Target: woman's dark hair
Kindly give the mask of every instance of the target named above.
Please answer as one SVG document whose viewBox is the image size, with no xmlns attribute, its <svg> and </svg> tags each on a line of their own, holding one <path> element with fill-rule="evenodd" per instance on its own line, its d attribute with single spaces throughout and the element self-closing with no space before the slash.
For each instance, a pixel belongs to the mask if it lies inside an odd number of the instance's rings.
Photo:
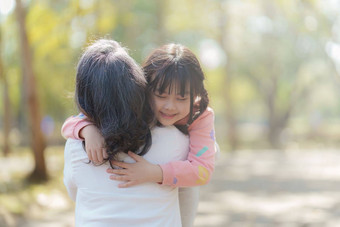
<svg viewBox="0 0 340 227">
<path fill-rule="evenodd" d="M 145 95 L 146 91 L 146 80 L 140 67 L 116 41 L 102 39 L 96 41 L 86 49 L 81 57 L 77 67 L 75 101 L 79 109 L 100 131 L 105 140 L 108 156 L 108 160 L 114 160 L 118 152 L 124 152 L 131 151 L 137 153 L 138 149 L 144 145 L 143 150 L 138 154 L 142 155 L 147 152 L 151 144 L 151 135 L 149 127 L 152 116 L 148 100 Z"/>
<path fill-rule="evenodd" d="M 190 124 L 205 111 L 209 103 L 208 93 L 204 87 L 204 82 L 205 77 L 198 60 L 194 54 L 185 46 L 178 44 L 168 44 L 156 49 L 152 52 L 143 64 L 143 69 L 148 83 L 147 87 L 149 98 L 151 97 L 151 93 L 157 90 L 161 93 L 163 93 L 167 87 L 170 93 L 172 86 L 179 90 L 180 95 L 184 97 L 186 87 L 189 83 L 190 91 L 190 111 L 188 120 L 186 125 L 174 125 L 185 134 L 188 133 L 187 129 Z"/>
</svg>

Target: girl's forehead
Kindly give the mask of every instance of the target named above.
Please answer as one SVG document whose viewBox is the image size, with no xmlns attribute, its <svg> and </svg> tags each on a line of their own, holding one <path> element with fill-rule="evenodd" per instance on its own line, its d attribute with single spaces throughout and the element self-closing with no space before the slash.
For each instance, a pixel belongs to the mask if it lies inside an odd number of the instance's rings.
<svg viewBox="0 0 340 227">
<path fill-rule="evenodd" d="M 180 83 L 175 83 L 173 84 L 166 86 L 168 87 L 163 87 L 159 85 L 157 86 L 156 91 L 160 93 L 164 93 L 173 94 L 173 93 L 177 94 L 181 94 L 183 93 L 185 95 L 190 94 L 190 87 L 188 82 L 183 89 Z"/>
<path fill-rule="evenodd" d="M 156 91 L 160 93 L 169 93 L 167 94 L 174 93 L 179 93 L 183 95 L 190 92 L 190 81 L 187 75 L 168 72 L 169 73 L 162 74 L 164 73 L 156 74 L 152 75 L 152 79 L 149 83 L 154 91 Z"/>
<path fill-rule="evenodd" d="M 172 88 L 181 89 L 183 87 L 188 88 L 190 87 L 189 82 L 190 81 L 182 82 L 178 80 L 174 79 L 171 81 L 158 81 L 157 85 L 157 89 L 160 88 Z"/>
</svg>

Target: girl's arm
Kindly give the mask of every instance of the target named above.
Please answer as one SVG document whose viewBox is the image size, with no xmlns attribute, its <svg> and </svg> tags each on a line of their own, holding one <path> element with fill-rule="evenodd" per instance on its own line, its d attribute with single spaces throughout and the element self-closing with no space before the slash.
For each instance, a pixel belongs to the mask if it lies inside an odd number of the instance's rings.
<svg viewBox="0 0 340 227">
<path fill-rule="evenodd" d="M 161 165 L 163 173 L 163 179 L 162 183 L 166 185 L 185 187 L 186 186 L 196 186 L 203 185 L 208 183 L 214 170 L 215 154 L 216 150 L 215 143 L 214 118 L 214 114 L 213 109 L 209 108 L 189 126 L 190 148 L 187 161 L 176 161 Z"/>
<path fill-rule="evenodd" d="M 63 124 L 61 132 L 64 138 L 70 138 L 77 139 L 85 141 L 85 148 L 87 153 L 90 160 L 100 164 L 103 160 L 103 158 L 107 158 L 107 154 L 105 149 L 103 149 L 105 142 L 102 136 L 97 128 L 91 122 L 87 121 L 83 114 L 78 114 L 80 115 L 69 117 Z M 109 172 L 112 170 L 108 168 L 108 172 L 117 174 L 119 175 L 112 175 L 109 177 L 113 180 L 119 180 L 128 181 L 125 183 L 118 186 L 121 187 L 127 187 L 146 182 L 162 182 L 162 170 L 160 166 L 148 162 L 144 158 L 133 153 L 129 151 L 129 155 L 137 162 L 133 164 L 122 163 L 115 161 L 111 161 L 113 164 L 125 169 L 125 165 L 133 165 L 132 169 L 135 171 L 131 174 L 134 180 L 126 179 L 120 176 L 121 172 Z M 114 170 L 117 171 L 123 171 L 121 170 Z"/>
<path fill-rule="evenodd" d="M 177 186 L 179 187 L 204 185 L 208 183 L 214 169 L 215 153 L 216 150 L 215 145 L 214 122 L 214 114 L 212 109 L 208 108 L 202 115 L 195 120 L 189 128 L 190 144 L 190 149 L 187 160 L 183 161 L 175 161 L 160 165 L 155 165 L 148 162 L 141 157 L 135 154 L 129 154 L 137 163 L 130 164 L 114 161 L 113 164 L 124 169 L 108 169 L 106 172 L 116 174 L 109 177 L 114 180 L 125 181 L 125 183 L 120 184 L 119 187 L 128 187 L 146 182 L 159 182 L 165 185 Z"/>
<path fill-rule="evenodd" d="M 62 136 L 66 139 L 71 138 L 73 139 L 84 140 L 84 138 L 80 136 L 80 133 L 83 128 L 89 125 L 91 125 L 91 122 L 87 121 L 85 115 L 81 113 L 75 116 L 72 116 L 66 119 L 62 127 L 61 132 Z"/>
<path fill-rule="evenodd" d="M 89 159 L 95 163 L 102 163 L 107 156 L 107 153 L 105 147 L 105 142 L 99 131 L 96 126 L 95 126 L 89 121 L 85 117 L 82 113 L 80 115 L 74 116 L 69 117 L 63 124 L 61 132 L 64 138 L 69 138 L 81 140 L 85 140 L 85 149 Z"/>
</svg>

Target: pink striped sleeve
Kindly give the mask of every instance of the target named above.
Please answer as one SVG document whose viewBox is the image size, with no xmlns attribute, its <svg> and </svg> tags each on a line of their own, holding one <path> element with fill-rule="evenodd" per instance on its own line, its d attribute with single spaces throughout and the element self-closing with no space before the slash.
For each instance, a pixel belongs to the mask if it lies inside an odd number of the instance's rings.
<svg viewBox="0 0 340 227">
<path fill-rule="evenodd" d="M 163 180 L 162 184 L 167 185 L 183 187 L 188 186 L 197 186 L 207 184 L 209 181 L 214 168 L 215 156 L 215 142 L 214 119 L 214 114 L 212 109 L 208 108 L 205 112 L 190 125 L 189 129 L 190 145 L 190 149 L 187 160 L 183 161 L 176 161 L 161 165 L 163 173 Z"/>
<path fill-rule="evenodd" d="M 62 135 L 65 139 L 70 138 L 74 139 L 83 140 L 79 135 L 80 130 L 84 128 L 86 126 L 92 124 L 91 122 L 87 121 L 84 114 L 80 113 L 80 114 L 76 116 L 72 116 L 68 118 L 67 118 L 62 127 L 61 132 Z"/>
</svg>

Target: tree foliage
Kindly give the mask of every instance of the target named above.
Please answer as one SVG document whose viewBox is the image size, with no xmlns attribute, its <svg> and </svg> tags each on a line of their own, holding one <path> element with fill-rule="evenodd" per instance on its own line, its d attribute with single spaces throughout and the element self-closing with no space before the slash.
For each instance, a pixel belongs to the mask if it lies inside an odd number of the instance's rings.
<svg viewBox="0 0 340 227">
<path fill-rule="evenodd" d="M 59 134 L 59 128 L 66 117 L 76 112 L 71 96 L 74 88 L 75 67 L 83 47 L 96 38 L 105 37 L 116 39 L 129 49 L 129 52 L 140 64 L 153 48 L 164 43 L 175 42 L 182 43 L 190 48 L 199 56 L 207 76 L 206 85 L 210 94 L 211 103 L 216 113 L 218 139 L 223 142 L 234 131 L 240 131 L 236 135 L 242 147 L 251 131 L 247 125 L 255 125 L 262 130 L 254 134 L 261 145 L 266 139 L 273 146 L 279 147 L 284 145 L 283 135 L 287 128 L 294 134 L 295 126 L 291 120 L 302 119 L 306 131 L 329 118 L 335 118 L 340 114 L 339 92 L 337 88 L 340 66 L 340 24 L 339 13 L 340 5 L 331 0 L 299 1 L 290 1 L 248 0 L 244 1 L 222 0 L 149 0 L 127 1 L 72 0 L 68 1 L 35 0 L 25 1 L 27 13 L 26 22 L 29 44 L 33 53 L 34 67 L 37 79 L 37 88 L 43 116 L 51 116 L 55 123 L 55 128 L 49 140 L 55 142 L 63 142 Z M 19 128 L 24 135 L 23 122 L 27 120 L 23 111 L 23 93 L 25 86 L 22 81 L 19 58 L 20 50 L 14 12 L 1 16 L 2 42 L 1 55 L 8 82 L 13 128 Z M 0 116 L 4 114 L 4 106 L 0 105 Z M 25 137 L 21 136 L 20 142 L 25 144 Z M 227 143 L 232 147 L 231 137 Z"/>
</svg>

